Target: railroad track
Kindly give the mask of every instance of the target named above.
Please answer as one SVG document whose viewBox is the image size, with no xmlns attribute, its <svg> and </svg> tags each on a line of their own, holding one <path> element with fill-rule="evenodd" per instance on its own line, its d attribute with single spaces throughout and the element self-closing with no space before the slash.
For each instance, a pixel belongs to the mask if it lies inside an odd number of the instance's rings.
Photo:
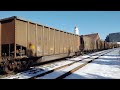
<svg viewBox="0 0 120 90">
<path fill-rule="evenodd" d="M 112 51 L 108 51 L 104 53 L 102 52 L 96 55 L 100 55 L 99 56 L 93 55 L 89 57 L 85 58 L 81 60 L 76 61 L 71 63 L 57 68 L 47 72 L 41 74 L 30 78 L 31 79 L 46 79 L 46 77 L 49 79 L 60 79 L 64 78 L 72 73 L 86 65 L 94 60 L 107 53 L 111 52 Z M 65 71 L 61 73 L 60 72 L 58 76 L 57 73 L 61 71 Z M 66 68 L 69 66 L 71 68 Z M 51 77 L 49 77 L 50 75 L 51 73 Z M 56 77 L 55 75 L 56 73 Z M 74 69 L 71 69 L 72 68 Z"/>
<path fill-rule="evenodd" d="M 91 62 L 91 61 L 109 52 L 111 52 L 111 50 L 107 51 L 109 50 L 104 50 L 106 51 L 101 51 L 93 54 L 87 55 L 79 60 L 76 61 L 72 60 L 73 58 L 71 60 L 68 60 L 57 62 L 54 63 L 49 65 L 49 64 L 45 66 L 44 65 L 36 68 L 37 67 L 34 67 L 30 70 L 19 73 L 16 75 L 14 75 L 10 77 L 2 78 L 5 79 L 40 79 L 40 77 L 42 77 L 52 73 L 58 70 L 63 69 L 67 67 L 69 67 L 73 65 L 77 65 L 77 67 L 72 69 L 56 78 L 56 79 L 60 79 L 63 78 L 68 75 L 72 73 L 82 67 Z M 78 63 L 80 63 L 81 62 L 80 66 Z M 92 60 L 90 60 L 91 58 Z M 61 65 L 62 63 L 62 67 Z M 96 56 L 97 55 L 99 56 Z"/>
</svg>

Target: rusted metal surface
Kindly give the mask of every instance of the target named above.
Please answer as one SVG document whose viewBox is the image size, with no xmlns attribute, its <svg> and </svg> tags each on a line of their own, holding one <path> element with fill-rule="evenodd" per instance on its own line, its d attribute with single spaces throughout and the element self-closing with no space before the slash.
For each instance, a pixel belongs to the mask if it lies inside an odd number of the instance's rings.
<svg viewBox="0 0 120 90">
<path fill-rule="evenodd" d="M 100 38 L 98 34 L 99 33 L 94 33 L 92 34 L 84 35 L 84 37 L 92 38 L 90 39 L 92 43 L 90 44 L 89 42 L 90 47 L 88 45 L 87 48 L 88 46 L 90 50 L 91 47 L 91 50 L 96 50 L 97 48 L 97 42 L 96 44 L 97 40 L 100 40 Z M 88 40 L 86 41 L 90 42 Z"/>
<path fill-rule="evenodd" d="M 57 46 L 56 50 L 57 48 L 57 54 L 59 54 L 59 39 L 60 37 L 58 29 L 56 33 L 57 37 L 56 42 L 56 48 Z"/>
<path fill-rule="evenodd" d="M 22 21 L 18 20 L 16 20 L 15 24 L 16 22 L 16 36 L 15 34 L 16 38 L 15 36 L 16 40 L 16 44 L 17 44 L 27 47 L 27 22 Z"/>
<path fill-rule="evenodd" d="M 80 36 L 77 36 L 77 46 L 78 50 L 80 50 L 81 42 L 80 44 L 81 40 L 80 42 Z"/>
<path fill-rule="evenodd" d="M 91 38 L 87 37 L 88 36 L 83 36 L 84 46 L 84 50 L 91 50 L 92 49 L 91 44 Z"/>
<path fill-rule="evenodd" d="M 39 25 L 37 27 L 37 56 L 42 56 L 43 54 L 43 50 L 44 46 L 43 48 L 43 42 L 42 44 L 43 40 L 43 26 Z"/>
<path fill-rule="evenodd" d="M 36 37 L 35 34 L 36 27 L 35 29 L 35 24 L 31 23 L 29 23 L 28 38 L 28 44 L 32 43 L 30 44 L 34 45 L 35 48 L 33 50 L 33 55 L 35 55 L 36 42 L 34 41 L 36 41 L 35 38 Z"/>
<path fill-rule="evenodd" d="M 65 33 L 65 52 L 68 53 L 68 40 L 67 33 Z"/>
<path fill-rule="evenodd" d="M 97 49 L 101 50 L 100 49 L 100 40 L 98 40 L 96 41 L 97 47 Z"/>
<path fill-rule="evenodd" d="M 46 41 L 47 45 L 46 46 L 47 54 L 45 55 L 49 55 L 49 27 L 47 27 L 46 30 Z"/>
<path fill-rule="evenodd" d="M 67 37 L 67 42 L 68 44 L 67 43 L 68 55 L 71 51 L 70 50 L 70 34 L 68 32 Z"/>
<path fill-rule="evenodd" d="M 60 30 L 60 42 L 61 42 L 59 47 L 59 51 L 61 52 L 58 53 L 62 53 L 62 32 Z"/>
<path fill-rule="evenodd" d="M 66 53 L 67 52 L 66 47 L 66 38 L 67 40 L 66 36 L 66 32 L 64 32 L 64 44 L 63 42 L 64 46 L 64 53 Z"/>
<path fill-rule="evenodd" d="M 50 28 L 49 39 L 49 47 L 50 45 L 49 49 L 49 53 L 50 55 L 54 54 L 54 29 Z"/>
<path fill-rule="evenodd" d="M 1 34 L 2 32 L 1 37 L 1 43 L 4 44 L 10 44 L 16 42 L 14 41 L 15 39 L 15 20 L 13 19 L 14 20 L 2 21 L 1 24 Z"/>
<path fill-rule="evenodd" d="M 35 24 L 35 56 L 39 56 L 37 55 L 38 51 L 38 39 L 37 36 L 38 38 L 37 32 L 38 28 L 37 30 L 38 27 L 37 26 L 39 25 Z"/>
<path fill-rule="evenodd" d="M 64 41 L 63 36 L 63 32 L 60 32 L 60 53 L 63 53 L 63 39 Z"/>
<path fill-rule="evenodd" d="M 46 28 L 44 25 L 43 30 L 43 44 L 44 48 L 43 46 L 44 50 L 44 54 L 42 55 L 47 55 L 47 47 L 46 49 L 47 45 L 47 36 L 46 38 L 47 34 L 46 31 L 47 33 Z"/>
<path fill-rule="evenodd" d="M 74 45 L 75 51 L 77 51 L 77 38 L 75 34 L 74 38 L 75 42 L 74 40 L 75 44 Z"/>
<path fill-rule="evenodd" d="M 74 34 L 73 37 L 73 43 L 74 53 L 76 49 L 76 39 Z"/>
<path fill-rule="evenodd" d="M 60 37 L 59 32 L 58 30 L 55 30 L 55 38 L 54 36 L 55 40 L 55 54 L 59 54 L 59 35 Z"/>
<path fill-rule="evenodd" d="M 1 21 L 0 23 L 0 62 L 1 60 Z"/>
<path fill-rule="evenodd" d="M 48 43 L 47 47 L 48 53 L 49 56 L 50 54 L 50 47 L 51 43 L 50 38 L 50 28 L 48 26 L 48 38 L 47 36 L 48 40 L 47 43 Z"/>
<path fill-rule="evenodd" d="M 52 45 L 53 41 L 52 31 L 49 27 L 49 49 L 48 47 L 49 51 L 49 55 L 52 55 L 53 53 L 52 54 L 53 50 L 53 43 Z"/>
<path fill-rule="evenodd" d="M 72 41 L 72 34 L 70 34 L 70 51 L 73 52 Z"/>
<path fill-rule="evenodd" d="M 70 51 L 73 52 L 73 47 L 72 38 L 72 34 L 70 34 Z"/>
<path fill-rule="evenodd" d="M 70 34 L 68 32 L 68 53 L 72 52 L 70 50 Z"/>
<path fill-rule="evenodd" d="M 50 55 L 64 53 L 68 53 L 69 49 L 72 52 L 76 51 L 79 46 L 76 44 L 79 44 L 75 41 L 77 40 L 76 35 L 62 31 L 52 28 L 46 26 L 40 25 L 36 23 L 32 23 L 31 21 L 27 21 L 14 16 L 15 17 L 12 17 L 0 20 L 0 21 L 4 22 L 4 20 L 8 20 L 8 23 L 2 24 L 1 26 L 3 30 L 1 30 L 2 36 L 2 44 L 13 43 L 15 43 L 15 51 L 16 49 L 16 45 L 20 45 L 25 47 L 28 48 L 30 43 L 35 46 L 33 51 L 34 55 L 36 54 L 38 56 Z M 11 31 L 10 34 L 7 30 L 9 29 Z M 8 37 L 5 37 L 6 35 L 7 32 Z M 9 21 L 9 19 L 15 21 Z"/>
<path fill-rule="evenodd" d="M 73 49 L 73 53 L 75 51 L 74 44 L 75 46 L 74 35 L 72 35 L 72 43 L 73 47 L 72 45 Z"/>
<path fill-rule="evenodd" d="M 75 37 L 74 33 L 72 37 L 73 39 L 73 52 L 75 52 L 75 46 L 76 48 L 75 43 L 76 39 L 75 41 Z"/>
<path fill-rule="evenodd" d="M 101 41 L 101 49 L 104 49 L 104 41 Z"/>
</svg>

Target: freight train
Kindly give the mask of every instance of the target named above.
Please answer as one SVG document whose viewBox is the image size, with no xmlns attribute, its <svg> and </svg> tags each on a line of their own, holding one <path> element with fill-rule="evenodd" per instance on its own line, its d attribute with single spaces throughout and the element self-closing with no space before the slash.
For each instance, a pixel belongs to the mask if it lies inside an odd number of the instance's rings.
<svg viewBox="0 0 120 90">
<path fill-rule="evenodd" d="M 11 16 L 13 17 L 5 18 L 0 20 L 0 72 L 3 72 L 10 73 L 14 71 L 18 71 L 27 69 L 31 66 L 36 64 L 53 60 L 68 57 L 82 54 L 86 52 L 93 52 L 95 51 L 107 49 L 115 47 L 120 47 L 116 44 L 110 43 L 103 41 L 100 40 L 98 33 L 94 34 L 86 35 L 78 35 L 71 33 L 70 33 L 54 28 L 39 24 L 26 20 L 24 20 L 16 16 Z"/>
</svg>

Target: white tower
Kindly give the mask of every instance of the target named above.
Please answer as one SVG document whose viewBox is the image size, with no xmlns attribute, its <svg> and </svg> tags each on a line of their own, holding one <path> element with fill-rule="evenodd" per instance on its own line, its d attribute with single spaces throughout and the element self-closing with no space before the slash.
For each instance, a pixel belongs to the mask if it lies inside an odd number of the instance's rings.
<svg viewBox="0 0 120 90">
<path fill-rule="evenodd" d="M 78 27 L 75 26 L 74 31 L 75 34 L 79 35 L 79 32 Z"/>
</svg>

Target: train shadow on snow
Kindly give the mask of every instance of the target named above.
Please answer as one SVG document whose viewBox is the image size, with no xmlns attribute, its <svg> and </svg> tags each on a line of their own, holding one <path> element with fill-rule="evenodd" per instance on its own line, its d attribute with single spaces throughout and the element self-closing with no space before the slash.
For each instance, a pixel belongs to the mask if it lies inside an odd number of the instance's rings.
<svg viewBox="0 0 120 90">
<path fill-rule="evenodd" d="M 115 68 L 119 68 L 120 69 L 120 56 L 116 56 L 116 55 L 113 56 L 113 55 L 109 55 L 109 56 L 108 55 L 104 55 L 104 57 L 100 57 L 100 58 L 98 58 L 98 60 L 94 60 L 94 62 L 91 63 L 99 64 L 99 65 L 109 65 L 112 66 L 113 65 Z M 107 57 L 106 57 L 107 56 Z"/>
<path fill-rule="evenodd" d="M 115 64 L 115 68 L 119 68 L 120 70 L 120 56 L 118 55 L 117 54 L 117 59 L 116 57 L 115 59 L 116 55 L 105 55 L 102 57 L 98 58 L 98 60 L 93 60 L 95 61 L 91 63 L 93 63 L 101 65 L 113 65 L 114 66 Z M 95 74 L 85 73 L 85 75 L 81 75 L 74 73 L 72 73 L 72 76 L 68 79 L 113 79 L 109 77 L 105 77 L 100 75 Z M 32 69 L 22 72 L 21 73 L 23 77 L 27 77 L 28 78 L 34 75 L 36 75 L 34 76 L 38 75 L 39 72 L 39 74 L 42 73 L 49 71 L 48 69 L 49 67 L 44 69 L 40 68 L 32 68 Z M 55 76 L 60 74 L 63 75 L 60 73 L 67 73 L 65 72 L 61 70 L 62 71 L 54 71 L 54 74 L 51 74 L 54 76 L 55 74 Z M 44 78 L 42 75 L 43 79 L 47 79 L 48 78 Z M 49 77 L 47 73 L 47 76 L 49 79 L 50 75 Z M 67 79 L 69 78 L 65 78 L 63 79 Z M 15 77 L 14 79 L 16 79 Z M 28 72 L 29 71 L 29 74 Z"/>
<path fill-rule="evenodd" d="M 68 78 L 62 78 L 65 79 L 111 79 L 113 78 L 106 77 L 99 75 L 95 74 L 85 73 L 87 75 L 83 76 L 85 75 L 79 75 L 75 73 L 72 73 L 70 75 L 72 74 L 72 77 Z M 43 72 L 49 71 L 47 69 L 43 69 L 45 70 L 38 68 L 35 70 L 31 70 L 31 72 L 27 73 L 24 72 L 22 75 L 25 77 L 27 76 L 28 78 L 32 76 L 34 75 L 32 74 L 37 75 L 36 71 L 37 72 L 39 72 L 39 74 L 41 70 L 41 74 Z M 50 77 L 47 73 L 45 76 L 40 76 L 43 77 L 38 79 L 51 79 L 51 77 L 58 76 L 58 75 L 62 75 L 62 74 L 67 72 L 63 71 L 54 71 L 54 75 L 53 73 Z M 47 78 L 45 78 L 46 75 Z M 15 79 L 15 78 L 14 77 L 14 79 Z"/>
</svg>

